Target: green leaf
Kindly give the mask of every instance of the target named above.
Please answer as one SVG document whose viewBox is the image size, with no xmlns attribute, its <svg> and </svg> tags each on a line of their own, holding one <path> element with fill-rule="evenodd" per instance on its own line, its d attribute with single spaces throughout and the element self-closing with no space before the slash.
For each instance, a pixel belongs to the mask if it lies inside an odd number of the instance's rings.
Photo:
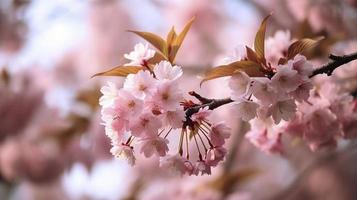
<svg viewBox="0 0 357 200">
<path fill-rule="evenodd" d="M 324 37 L 321 37 L 317 39 L 304 38 L 300 40 L 296 41 L 289 46 L 287 55 L 287 59 L 289 60 L 294 58 L 297 54 L 301 54 L 302 53 L 306 50 L 311 48 L 317 45 L 323 38 Z"/>
<path fill-rule="evenodd" d="M 257 32 L 255 37 L 254 46 L 255 51 L 259 58 L 260 59 L 264 59 L 265 57 L 264 49 L 265 47 L 265 37 L 267 21 L 271 14 L 267 16 L 266 16 L 261 23 L 260 27 Z"/>
<path fill-rule="evenodd" d="M 248 74 L 249 76 L 254 77 L 260 77 L 264 76 L 264 73 L 262 73 L 262 69 L 261 65 L 255 62 L 251 61 L 237 61 L 226 65 L 222 65 L 211 69 L 206 72 L 200 84 L 201 86 L 203 82 L 214 79 L 227 76 L 231 76 L 232 75 L 238 71 L 242 71 Z"/>
<path fill-rule="evenodd" d="M 159 36 L 153 33 L 147 32 L 142 32 L 138 31 L 128 30 L 128 31 L 136 34 L 141 37 L 147 41 L 160 51 L 163 55 L 167 56 L 167 45 L 166 41 Z"/>
<path fill-rule="evenodd" d="M 113 68 L 107 71 L 98 73 L 92 76 L 92 78 L 98 76 L 120 76 L 125 77 L 130 74 L 135 74 L 139 71 L 143 69 L 141 66 L 120 66 Z"/>
</svg>

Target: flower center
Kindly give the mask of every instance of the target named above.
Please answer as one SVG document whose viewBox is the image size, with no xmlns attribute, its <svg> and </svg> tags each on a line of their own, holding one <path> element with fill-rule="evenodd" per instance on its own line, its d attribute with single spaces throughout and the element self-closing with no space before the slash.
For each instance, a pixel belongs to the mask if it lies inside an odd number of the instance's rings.
<svg viewBox="0 0 357 200">
<path fill-rule="evenodd" d="M 133 100 L 128 103 L 128 107 L 131 108 L 135 107 L 136 104 Z"/>
</svg>

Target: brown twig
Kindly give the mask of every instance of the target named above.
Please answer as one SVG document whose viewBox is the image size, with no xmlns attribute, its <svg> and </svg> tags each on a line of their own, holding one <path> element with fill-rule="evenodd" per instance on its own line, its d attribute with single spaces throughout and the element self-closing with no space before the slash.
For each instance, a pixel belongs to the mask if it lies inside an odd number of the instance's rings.
<svg viewBox="0 0 357 200">
<path fill-rule="evenodd" d="M 193 114 L 198 112 L 199 110 L 199 109 L 207 107 L 211 110 L 213 110 L 221 106 L 226 104 L 234 102 L 233 101 L 233 100 L 229 98 L 224 98 L 226 99 L 212 99 L 207 103 L 206 103 L 199 105 L 188 108 L 185 113 L 186 114 L 186 118 L 190 118 Z"/>
<path fill-rule="evenodd" d="M 329 57 L 332 61 L 315 70 L 311 76 L 310 77 L 310 78 L 316 76 L 314 75 L 322 74 L 326 73 L 329 77 L 331 75 L 333 71 L 342 65 L 346 64 L 352 61 L 357 59 L 357 52 L 351 54 L 342 56 L 338 56 L 331 54 Z"/>
</svg>

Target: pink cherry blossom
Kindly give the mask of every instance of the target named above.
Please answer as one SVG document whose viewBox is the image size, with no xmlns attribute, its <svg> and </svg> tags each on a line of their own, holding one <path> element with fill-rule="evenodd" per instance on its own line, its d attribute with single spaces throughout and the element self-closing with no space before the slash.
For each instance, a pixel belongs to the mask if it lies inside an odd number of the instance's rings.
<svg viewBox="0 0 357 200">
<path fill-rule="evenodd" d="M 178 85 L 173 82 L 169 81 L 160 81 L 157 85 L 155 90 L 152 95 L 150 99 L 151 104 L 156 106 L 165 111 L 173 111 L 177 110 L 180 106 L 180 102 L 183 100 L 183 96 L 181 91 L 178 87 Z"/>
<path fill-rule="evenodd" d="M 264 129 L 259 131 L 253 130 L 247 133 L 246 136 L 254 145 L 263 151 L 267 153 L 282 153 L 283 149 L 281 141 L 281 133 L 277 132 L 268 132 L 268 129 Z"/>
<path fill-rule="evenodd" d="M 147 137 L 154 136 L 158 133 L 158 129 L 161 127 L 162 123 L 161 121 L 150 112 L 145 112 L 143 113 L 142 113 L 138 116 L 130 121 L 130 128 L 131 134 L 137 137 Z"/>
<path fill-rule="evenodd" d="M 256 117 L 257 115 L 257 110 L 259 106 L 260 105 L 252 101 L 246 100 L 244 100 L 242 101 L 234 104 L 236 105 L 234 106 L 236 110 L 237 116 L 241 118 L 242 120 L 247 121 L 248 121 Z"/>
<path fill-rule="evenodd" d="M 186 167 L 184 158 L 177 154 L 173 155 L 166 155 L 165 157 L 161 157 L 160 160 L 160 167 L 164 169 L 168 170 L 174 173 L 182 175 L 185 173 L 186 173 L 187 167 Z"/>
<path fill-rule="evenodd" d="M 260 101 L 262 105 L 268 105 L 276 101 L 277 97 L 277 94 L 275 90 L 272 86 L 271 84 L 271 80 L 267 78 L 255 78 L 254 81 L 252 88 L 253 95 Z"/>
<path fill-rule="evenodd" d="M 290 120 L 291 119 L 295 116 L 297 106 L 296 105 L 294 100 L 288 99 L 290 100 L 287 100 L 279 101 L 269 107 L 268 112 L 270 114 L 271 114 L 276 124 L 278 124 L 282 119 L 286 121 Z"/>
<path fill-rule="evenodd" d="M 234 48 L 234 49 L 228 56 L 223 59 L 222 64 L 230 64 L 230 63 L 243 60 L 247 57 L 246 52 L 246 47 L 243 45 L 238 45 L 238 46 Z"/>
<path fill-rule="evenodd" d="M 295 56 L 293 60 L 289 60 L 288 62 L 291 66 L 292 64 L 292 68 L 297 71 L 300 76 L 304 78 L 302 79 L 308 79 L 308 78 L 313 72 L 313 68 L 312 64 L 307 61 L 306 57 L 299 54 Z"/>
<path fill-rule="evenodd" d="M 121 157 L 126 159 L 130 165 L 134 165 L 135 163 L 136 157 L 135 159 L 133 148 L 131 146 L 124 144 L 118 144 L 120 145 L 114 144 L 110 151 L 116 158 L 121 158 Z"/>
<path fill-rule="evenodd" d="M 181 67 L 174 65 L 173 67 L 170 62 L 166 61 L 161 61 L 161 62 L 154 66 L 154 74 L 155 74 L 157 79 L 160 80 L 169 80 L 174 81 L 181 77 L 183 73 Z"/>
<path fill-rule="evenodd" d="M 184 164 L 186 167 L 186 169 L 185 170 L 188 175 L 192 175 L 194 174 L 196 169 L 195 170 L 195 166 L 192 164 L 193 163 L 188 160 L 187 159 L 184 163 Z"/>
<path fill-rule="evenodd" d="M 133 51 L 128 54 L 124 54 L 124 57 L 129 60 L 132 61 L 126 64 L 127 65 L 136 66 L 145 65 L 145 61 L 146 62 L 155 55 L 155 51 L 151 49 L 149 49 L 148 44 L 145 44 L 139 43 L 134 46 L 134 51 Z"/>
<path fill-rule="evenodd" d="M 227 152 L 227 150 L 223 147 L 215 147 L 213 148 L 208 150 L 206 156 L 206 163 L 211 166 L 216 166 L 219 162 L 223 160 Z"/>
<path fill-rule="evenodd" d="M 306 81 L 299 85 L 297 89 L 289 93 L 289 95 L 293 97 L 293 98 L 299 102 L 306 101 L 307 101 L 310 95 L 310 92 L 313 87 L 313 83 L 312 85 L 311 81 Z"/>
<path fill-rule="evenodd" d="M 200 175 L 198 174 L 201 173 L 201 175 L 207 174 L 210 175 L 211 173 L 211 166 L 205 162 L 200 160 L 196 162 L 195 166 L 195 170 L 194 174 L 196 175 Z"/>
<path fill-rule="evenodd" d="M 278 30 L 273 37 L 268 37 L 265 44 L 266 60 L 274 66 L 277 66 L 278 64 L 279 59 L 285 56 L 286 56 L 289 45 L 290 47 L 291 41 L 291 35 L 289 31 L 284 31 Z"/>
<path fill-rule="evenodd" d="M 165 125 L 174 128 L 181 128 L 185 119 L 185 113 L 183 109 L 179 109 L 175 111 L 168 111 L 162 114 L 162 120 Z"/>
<path fill-rule="evenodd" d="M 153 91 L 155 87 L 156 81 L 150 73 L 149 71 L 145 70 L 146 71 L 142 70 L 135 74 L 129 74 L 125 80 L 123 88 L 133 93 L 135 96 L 139 98 L 143 98 L 153 92 Z"/>
<path fill-rule="evenodd" d="M 231 96 L 231 97 L 233 100 L 237 100 L 241 98 L 245 95 L 247 94 L 249 87 L 251 83 L 250 77 L 245 73 L 243 72 L 238 72 L 231 76 L 231 77 L 229 81 L 229 86 L 232 91 Z"/>
<path fill-rule="evenodd" d="M 208 116 L 210 115 L 212 111 L 208 109 L 210 108 L 208 107 L 203 107 L 205 108 L 200 108 L 198 112 L 193 114 L 191 117 L 192 120 L 196 122 L 200 123 L 207 120 Z"/>
<path fill-rule="evenodd" d="M 335 140 L 336 134 L 340 132 L 341 131 L 341 127 L 338 123 L 336 116 L 329 109 L 325 109 L 321 108 L 315 110 L 306 116 L 305 116 L 303 120 L 306 120 L 307 130 L 304 134 L 303 138 L 309 143 L 313 150 L 317 150 L 320 146 L 325 146 L 325 144 L 331 144 L 332 140 Z"/>
<path fill-rule="evenodd" d="M 115 100 L 113 106 L 114 111 L 115 109 L 116 114 L 122 116 L 122 117 L 127 116 L 125 117 L 131 116 L 135 116 L 141 112 L 143 108 L 143 102 L 142 100 L 137 98 L 128 91 L 123 89 L 120 89 L 118 93 L 118 97 Z"/>
<path fill-rule="evenodd" d="M 154 137 L 151 137 L 142 139 L 140 142 L 140 153 L 142 153 L 146 156 L 144 157 L 151 157 L 152 155 L 156 155 L 161 157 L 165 156 L 168 151 L 169 150 L 167 145 L 169 141 L 166 139 L 165 139 L 158 136 Z"/>
<path fill-rule="evenodd" d="M 278 66 L 276 74 L 272 77 L 271 81 L 272 86 L 278 90 L 276 91 L 289 92 L 293 91 L 301 84 L 301 80 L 299 76 L 297 71 L 291 68 L 292 67 L 288 64 L 286 65 L 280 65 Z"/>
<path fill-rule="evenodd" d="M 104 107 L 108 107 L 112 105 L 115 99 L 118 95 L 118 90 L 114 83 L 110 82 L 107 82 L 107 86 L 103 86 L 100 91 L 103 95 L 101 96 L 99 100 L 99 104 Z"/>
<path fill-rule="evenodd" d="M 230 136 L 231 129 L 227 126 L 226 125 L 224 122 L 219 122 L 221 123 L 214 124 L 212 125 L 210 135 L 209 133 L 210 140 L 211 138 L 211 143 L 215 146 L 221 146 L 225 143 L 225 139 L 229 138 Z"/>
</svg>

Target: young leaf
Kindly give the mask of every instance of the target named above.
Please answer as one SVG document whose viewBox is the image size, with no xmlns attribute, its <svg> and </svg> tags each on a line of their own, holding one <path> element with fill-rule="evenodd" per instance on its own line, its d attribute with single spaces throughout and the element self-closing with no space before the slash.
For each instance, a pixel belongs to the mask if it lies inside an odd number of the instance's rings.
<svg viewBox="0 0 357 200">
<path fill-rule="evenodd" d="M 246 51 L 248 60 L 258 63 L 259 63 L 259 59 L 257 54 L 250 48 L 247 46 L 246 47 Z"/>
<path fill-rule="evenodd" d="M 92 76 L 92 78 L 98 76 L 120 76 L 125 77 L 130 74 L 136 74 L 138 71 L 144 69 L 140 66 L 119 66 L 104 72 L 98 73 Z"/>
<path fill-rule="evenodd" d="M 169 60 L 170 62 L 174 62 L 176 55 L 183 42 L 184 39 L 192 25 L 195 19 L 195 17 L 193 17 L 187 22 L 183 29 L 180 33 L 175 39 L 172 44 L 171 49 L 171 51 L 169 53 Z"/>
<path fill-rule="evenodd" d="M 304 39 L 299 40 L 291 44 L 288 49 L 287 58 L 288 60 L 293 58 L 296 56 L 294 55 L 300 54 L 306 50 L 313 47 L 319 42 L 324 38 L 322 38 L 316 39 L 316 40 L 308 38 L 304 38 Z"/>
<path fill-rule="evenodd" d="M 255 62 L 251 61 L 237 61 L 226 65 L 222 65 L 211 69 L 206 72 L 200 84 L 202 85 L 203 82 L 217 78 L 223 77 L 226 76 L 230 76 L 237 72 L 238 71 L 242 71 L 248 74 L 249 76 L 254 77 L 260 77 L 265 75 L 261 72 L 262 67 L 261 66 L 261 65 Z"/>
<path fill-rule="evenodd" d="M 160 51 L 162 53 L 166 56 L 167 56 L 167 46 L 166 41 L 159 36 L 155 34 L 149 32 L 145 32 L 135 31 L 130 30 L 128 31 L 136 34 L 141 37 L 147 41 Z"/>
<path fill-rule="evenodd" d="M 177 34 L 176 34 L 174 26 L 173 26 L 168 34 L 166 39 L 167 47 L 170 48 L 170 47 L 176 38 L 177 36 Z M 167 51 L 170 52 L 170 50 Z"/>
<path fill-rule="evenodd" d="M 271 14 L 267 16 L 266 16 L 261 23 L 260 27 L 257 32 L 255 37 L 254 46 L 255 51 L 260 59 L 266 58 L 265 57 L 264 49 L 265 47 L 265 38 L 266 26 L 268 18 L 272 15 Z"/>
<path fill-rule="evenodd" d="M 285 65 L 283 64 L 287 63 L 288 60 L 285 58 L 280 58 L 278 62 L 278 65 Z"/>
<path fill-rule="evenodd" d="M 148 63 L 151 64 L 156 64 L 160 62 L 160 61 L 167 60 L 165 56 L 161 53 L 159 52 L 155 52 L 154 58 L 153 56 L 150 60 L 149 58 Z"/>
</svg>

